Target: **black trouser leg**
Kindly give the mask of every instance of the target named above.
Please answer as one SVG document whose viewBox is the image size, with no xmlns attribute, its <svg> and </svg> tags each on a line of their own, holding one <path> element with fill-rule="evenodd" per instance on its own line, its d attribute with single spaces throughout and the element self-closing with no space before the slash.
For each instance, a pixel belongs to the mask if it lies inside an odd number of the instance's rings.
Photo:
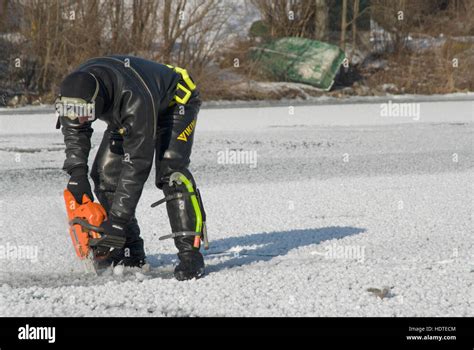
<svg viewBox="0 0 474 350">
<path fill-rule="evenodd" d="M 191 154 L 195 128 L 200 104 L 199 98 L 191 98 L 187 105 L 176 105 L 168 109 L 168 111 L 160 116 L 156 147 L 156 186 L 164 191 L 165 196 L 190 193 L 190 189 L 196 192 L 196 184 L 193 177 L 188 168 Z M 195 232 L 199 230 L 198 219 L 199 214 L 189 195 L 184 197 L 167 201 L 166 205 L 172 232 Z M 193 252 L 202 260 L 202 256 L 199 252 L 199 245 L 195 246 L 195 236 L 184 236 L 175 238 L 175 245 L 179 251 L 178 255 L 182 261 L 182 253 Z M 180 177 L 179 173 L 186 178 L 186 182 L 179 181 L 173 182 L 173 177 Z"/>
<path fill-rule="evenodd" d="M 119 134 L 106 129 L 101 143 L 92 167 L 91 174 L 95 186 L 94 191 L 99 201 L 108 214 L 113 202 L 114 196 L 122 169 L 122 159 L 123 155 L 122 140 Z M 127 243 L 137 240 L 140 234 L 140 230 L 136 218 L 132 218 L 126 226 Z"/>
</svg>

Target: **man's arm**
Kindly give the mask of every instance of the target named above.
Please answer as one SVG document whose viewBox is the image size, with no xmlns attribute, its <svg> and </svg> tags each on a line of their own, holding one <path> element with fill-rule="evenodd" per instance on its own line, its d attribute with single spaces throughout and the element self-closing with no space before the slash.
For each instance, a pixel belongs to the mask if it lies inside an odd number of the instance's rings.
<svg viewBox="0 0 474 350">
<path fill-rule="evenodd" d="M 64 163 L 63 168 L 70 176 L 67 188 L 72 194 L 78 203 L 82 203 L 84 193 L 91 199 L 94 199 L 88 177 L 88 156 L 91 148 L 91 144 L 90 140 L 93 130 L 91 127 L 91 122 L 80 124 L 77 119 L 73 120 L 67 117 L 61 117 L 60 120 L 62 127 L 62 132 L 64 136 L 64 140 L 66 147 L 66 159 Z"/>
<path fill-rule="evenodd" d="M 71 120 L 69 117 L 60 117 L 60 122 L 62 126 L 62 132 L 64 136 L 64 140 L 66 147 L 66 159 L 62 168 L 70 174 L 80 171 L 87 173 L 88 171 L 88 158 L 91 147 L 91 143 L 90 141 L 93 130 L 91 126 L 92 122 L 79 123 L 78 119 Z"/>
<path fill-rule="evenodd" d="M 151 107 L 147 104 L 148 100 L 144 100 L 137 94 L 133 94 L 129 93 L 124 95 L 121 112 L 122 125 L 126 128 L 123 145 L 124 152 L 123 167 L 114 197 L 114 200 L 109 213 L 110 220 L 125 224 L 135 215 L 135 210 L 139 200 L 145 183 L 149 175 L 152 166 L 155 146 L 153 113 Z"/>
</svg>

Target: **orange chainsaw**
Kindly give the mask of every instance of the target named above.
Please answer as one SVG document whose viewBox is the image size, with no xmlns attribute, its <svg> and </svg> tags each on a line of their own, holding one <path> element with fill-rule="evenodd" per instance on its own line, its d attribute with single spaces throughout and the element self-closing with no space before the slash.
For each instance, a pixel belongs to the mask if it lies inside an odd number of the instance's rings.
<svg viewBox="0 0 474 350">
<path fill-rule="evenodd" d="M 105 209 L 98 203 L 94 202 L 84 193 L 82 203 L 80 205 L 69 190 L 64 189 L 64 197 L 69 223 L 69 231 L 76 254 L 84 263 L 85 267 L 88 272 L 97 272 L 97 263 L 106 256 L 105 252 L 100 253 L 96 248 L 99 242 L 101 242 L 105 237 L 100 226 L 107 217 Z"/>
</svg>

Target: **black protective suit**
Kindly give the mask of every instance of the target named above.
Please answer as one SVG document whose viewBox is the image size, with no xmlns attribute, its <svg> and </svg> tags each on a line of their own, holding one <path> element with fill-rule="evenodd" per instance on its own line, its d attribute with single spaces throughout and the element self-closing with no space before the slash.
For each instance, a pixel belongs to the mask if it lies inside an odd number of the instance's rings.
<svg viewBox="0 0 474 350">
<path fill-rule="evenodd" d="M 101 143 L 91 170 L 91 176 L 95 185 L 95 194 L 108 213 L 109 219 L 121 223 L 126 226 L 127 241 L 136 240 L 140 233 L 134 213 L 145 183 L 150 173 L 155 155 L 156 173 L 156 186 L 164 191 L 172 232 L 176 233 L 200 230 L 196 226 L 198 213 L 189 196 L 176 200 L 182 194 L 190 191 L 184 184 L 170 183 L 170 176 L 174 173 L 182 173 L 191 183 L 193 188 L 197 189 L 194 180 L 188 169 L 190 158 L 197 115 L 201 104 L 198 92 L 195 88 L 186 104 L 176 103 L 177 89 L 178 84 L 185 85 L 179 72 L 165 65 L 132 56 L 110 56 L 91 59 L 82 65 L 76 70 L 93 74 L 100 85 L 99 95 L 103 105 L 96 113 L 96 118 L 106 122 L 108 126 Z M 78 167 L 86 167 L 91 146 L 92 122 L 81 123 L 62 116 L 60 120 L 66 146 L 66 158 L 63 168 L 70 174 Z M 174 240 L 181 253 L 192 249 L 199 250 L 193 243 L 194 237 L 184 236 Z M 199 197 L 199 204 L 203 213 L 202 203 Z"/>
</svg>

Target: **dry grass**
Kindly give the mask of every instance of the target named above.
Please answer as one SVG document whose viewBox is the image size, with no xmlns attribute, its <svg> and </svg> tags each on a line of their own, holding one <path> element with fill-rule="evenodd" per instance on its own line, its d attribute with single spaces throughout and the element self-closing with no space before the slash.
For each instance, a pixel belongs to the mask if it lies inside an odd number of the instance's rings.
<svg viewBox="0 0 474 350">
<path fill-rule="evenodd" d="M 387 68 L 376 72 L 364 72 L 367 86 L 371 89 L 376 90 L 383 84 L 394 84 L 400 93 L 431 94 L 436 93 L 440 94 L 463 91 L 474 91 L 474 42 L 463 41 L 462 37 L 474 36 L 474 23 L 472 19 L 474 15 L 474 1 L 452 0 L 444 3 L 444 10 L 441 2 L 423 0 L 405 3 L 410 14 L 409 19 L 402 27 L 403 36 L 409 34 L 416 38 L 448 38 L 441 47 L 415 52 L 408 50 L 405 46 L 397 47 L 394 53 L 387 52 L 383 57 L 387 62 Z M 397 4 L 388 0 L 376 0 L 374 4 L 381 5 L 378 9 L 382 17 L 395 8 Z M 453 63 L 454 58 L 459 62 L 457 68 Z M 397 24 L 393 24 L 394 29 Z"/>
<path fill-rule="evenodd" d="M 439 94 L 474 90 L 474 45 L 471 43 L 460 43 L 449 40 L 440 48 L 419 52 L 410 52 L 406 50 L 396 55 L 386 55 L 387 67 L 383 70 L 375 72 L 364 72 L 366 83 L 371 89 L 377 90 L 382 84 L 394 84 L 398 90 L 393 92 L 403 93 L 424 94 Z M 454 66 L 453 59 L 458 59 L 458 67 Z"/>
</svg>

